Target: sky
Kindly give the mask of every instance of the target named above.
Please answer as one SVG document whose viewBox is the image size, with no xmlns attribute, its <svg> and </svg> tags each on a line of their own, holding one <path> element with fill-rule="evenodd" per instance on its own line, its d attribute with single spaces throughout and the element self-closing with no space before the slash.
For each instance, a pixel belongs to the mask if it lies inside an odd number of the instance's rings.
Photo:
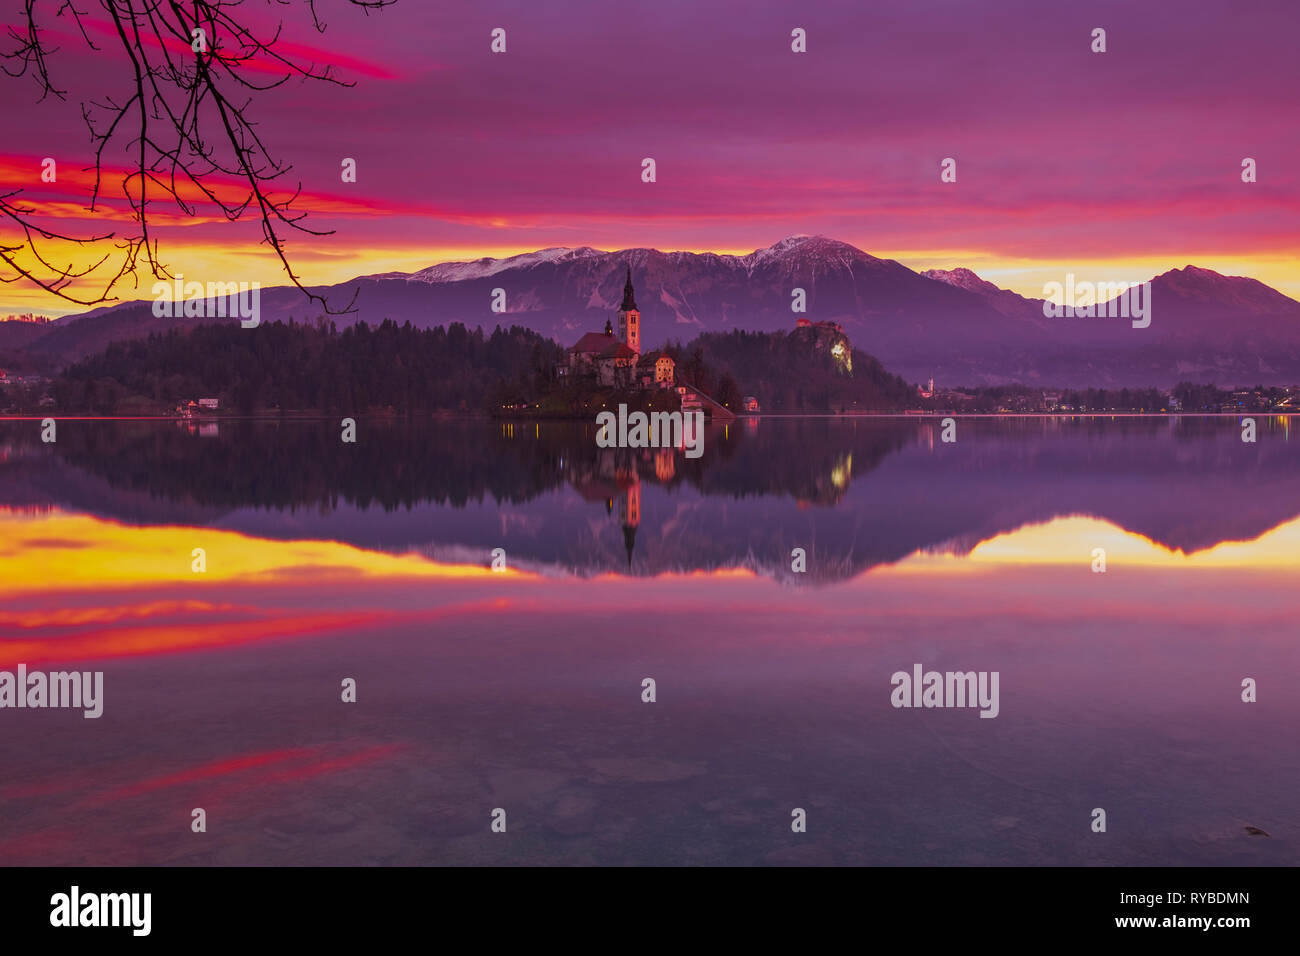
<svg viewBox="0 0 1300 956">
<path fill-rule="evenodd" d="M 745 254 L 794 234 L 824 234 L 916 269 L 967 267 L 1003 287 L 1034 296 L 1070 271 L 1081 279 L 1136 282 L 1190 264 L 1258 279 L 1300 298 L 1300 134 L 1294 1 L 1156 2 L 746 2 L 685 0 L 523 3 L 400 0 L 375 14 L 332 3 L 318 34 L 300 4 L 242 7 L 266 34 L 282 19 L 284 51 L 333 66 L 350 87 L 294 79 L 254 98 L 249 109 L 273 155 L 292 167 L 283 185 L 303 188 L 295 206 L 325 238 L 286 232 L 289 260 L 308 284 L 556 246 L 644 247 Z M 132 83 L 103 12 L 88 4 L 87 33 L 101 51 L 91 52 L 72 24 L 44 10 L 41 26 L 58 50 L 48 62 L 67 99 L 40 102 L 33 82 L 0 76 L 0 193 L 16 187 L 41 223 L 75 235 L 131 229 L 118 180 L 110 179 L 108 203 L 89 213 L 91 146 L 82 118 L 82 102 L 129 98 Z M 159 205 L 155 227 L 162 262 L 189 279 L 284 284 L 287 279 L 252 219 L 228 223 L 211 204 L 198 203 L 193 214 Z M 0 285 L 0 313 L 81 311 L 25 283 Z M 20 24 L 21 3 L 0 0 L 0 26 Z M 151 277 L 116 290 L 124 298 L 150 298 Z M 124 133 L 104 159 L 114 169 L 129 161 Z M 490 52 L 492 29 L 506 30 L 506 53 Z M 44 157 L 57 160 L 57 182 L 41 182 Z M 956 183 L 940 182 L 941 162 L 956 159 Z M 1242 160 L 1255 159 L 1258 182 L 1242 183 Z M 806 30 L 807 53 L 791 51 L 794 28 Z M 343 159 L 356 159 L 356 183 L 340 179 Z M 656 160 L 656 182 L 642 182 L 642 159 Z M 1090 51 L 1097 27 L 1106 29 L 1106 53 Z"/>
</svg>

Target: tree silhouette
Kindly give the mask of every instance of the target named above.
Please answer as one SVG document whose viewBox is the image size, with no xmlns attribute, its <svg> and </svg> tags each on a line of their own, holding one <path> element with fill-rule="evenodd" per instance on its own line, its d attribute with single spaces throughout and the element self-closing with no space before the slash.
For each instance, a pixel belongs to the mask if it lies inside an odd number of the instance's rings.
<svg viewBox="0 0 1300 956">
<path fill-rule="evenodd" d="M 276 159 L 249 112 L 256 95 L 298 78 L 352 87 L 333 75 L 333 70 L 280 51 L 283 18 L 268 35 L 259 35 L 242 17 L 241 0 L 83 0 L 107 14 L 115 39 L 112 48 L 126 54 L 120 90 L 106 80 L 102 100 L 80 104 L 93 146 L 95 179 L 89 207 L 93 213 L 103 201 L 111 174 L 106 160 L 125 159 L 119 186 L 130 210 L 133 226 L 126 236 L 113 232 L 75 237 L 34 221 L 35 209 L 20 199 L 21 190 L 0 191 L 0 223 L 21 238 L 0 240 L 0 259 L 13 274 L 0 270 L 0 282 L 29 281 L 67 301 L 90 306 L 116 299 L 112 290 L 129 275 L 135 283 L 137 266 L 146 265 L 156 278 L 174 278 L 159 257 L 158 242 L 150 230 L 151 216 L 159 206 L 173 205 L 192 217 L 200 203 L 214 204 L 229 222 L 249 214 L 259 219 L 264 242 L 273 248 L 292 284 L 331 313 L 324 299 L 304 288 L 285 254 L 284 233 L 293 230 L 315 236 L 331 234 L 302 224 L 306 214 L 292 208 L 302 188 L 276 189 L 293 168 Z M 66 52 L 48 45 L 34 0 L 27 0 L 21 25 L 6 28 L 12 48 L 0 51 L 0 68 L 11 78 L 33 78 L 40 93 L 38 101 L 67 98 L 56 84 L 52 67 L 54 55 Z M 103 52 L 90 36 L 82 19 L 91 15 L 74 0 L 44 5 L 41 12 L 72 21 L 83 42 L 77 51 Z M 64 264 L 49 247 L 60 242 L 97 251 L 111 240 L 115 249 L 86 264 Z M 98 272 L 112 258 L 101 291 L 82 296 L 69 291 L 69 285 Z M 314 0 L 299 4 L 315 31 L 325 32 Z M 345 0 L 367 13 L 390 5 L 397 0 Z"/>
</svg>

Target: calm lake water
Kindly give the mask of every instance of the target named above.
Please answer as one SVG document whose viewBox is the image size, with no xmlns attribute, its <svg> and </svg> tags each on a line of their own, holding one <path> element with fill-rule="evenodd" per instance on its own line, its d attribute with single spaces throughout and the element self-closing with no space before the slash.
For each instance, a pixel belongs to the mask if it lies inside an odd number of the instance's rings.
<svg viewBox="0 0 1300 956">
<path fill-rule="evenodd" d="M 762 419 L 709 430 L 699 460 L 675 450 L 599 450 L 592 425 L 359 422 L 357 444 L 342 444 L 337 423 L 59 421 L 57 443 L 42 444 L 38 421 L 0 421 L 0 671 L 103 671 L 103 717 L 84 720 L 80 710 L 0 708 L 0 864 L 1300 864 L 1297 610 L 1300 514 L 1300 420 L 1260 416 L 1255 444 L 1232 418 L 960 419 L 951 444 L 933 419 Z M 923 670 L 999 673 L 997 717 L 969 708 L 894 708 L 892 674 Z M 191 832 L 192 809 L 206 810 L 207 832 Z M 807 833 L 791 832 L 793 809 L 806 811 Z M 356 703 L 341 701 L 343 679 L 356 680 Z M 494 809 L 506 811 L 507 832 L 490 831 Z M 1106 833 L 1092 832 L 1094 808 L 1106 810 Z M 1256 681 L 1257 702 L 1242 702 L 1244 679 Z M 655 680 L 655 702 L 642 702 L 643 679 Z"/>
</svg>

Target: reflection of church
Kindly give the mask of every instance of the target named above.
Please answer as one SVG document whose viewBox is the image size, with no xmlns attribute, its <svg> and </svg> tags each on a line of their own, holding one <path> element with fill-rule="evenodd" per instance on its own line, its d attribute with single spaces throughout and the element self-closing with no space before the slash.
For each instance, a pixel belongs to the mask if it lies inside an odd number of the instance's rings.
<svg viewBox="0 0 1300 956">
<path fill-rule="evenodd" d="M 593 504 L 603 504 L 607 515 L 621 526 L 627 568 L 631 568 L 637 534 L 642 518 L 642 488 L 656 485 L 667 486 L 678 480 L 678 451 L 672 448 L 653 449 L 595 449 L 591 456 L 567 456 L 562 463 L 563 477 L 582 499 Z"/>
<path fill-rule="evenodd" d="M 606 513 L 617 520 L 621 527 L 627 566 L 631 568 L 637 532 L 641 522 L 643 471 L 647 483 L 668 483 L 675 475 L 675 465 L 671 449 L 660 450 L 651 458 L 645 454 L 631 455 L 625 453 L 601 455 L 597 461 L 581 463 L 570 461 L 565 478 L 584 500 L 605 504 Z"/>
<path fill-rule="evenodd" d="M 620 500 L 620 518 L 622 522 L 625 547 L 627 555 L 627 562 L 630 570 L 635 543 L 635 536 L 640 523 L 641 495 L 641 487 L 639 480 L 626 490 L 624 497 Z"/>
</svg>

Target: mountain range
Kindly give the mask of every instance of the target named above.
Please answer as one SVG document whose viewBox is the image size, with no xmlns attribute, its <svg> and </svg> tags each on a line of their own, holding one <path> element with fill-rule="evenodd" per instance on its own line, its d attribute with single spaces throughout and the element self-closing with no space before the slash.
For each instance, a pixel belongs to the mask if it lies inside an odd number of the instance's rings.
<svg viewBox="0 0 1300 956">
<path fill-rule="evenodd" d="M 1300 383 L 1300 303 L 1253 279 L 1227 276 L 1190 265 L 1151 279 L 1151 325 L 1135 330 L 1128 318 L 1046 318 L 1042 301 L 1002 289 L 966 269 L 915 271 L 828 237 L 793 236 L 744 256 L 634 249 L 551 248 L 506 258 L 442 263 L 411 273 L 387 272 L 311 289 L 340 310 L 354 298 L 353 311 L 329 317 L 339 325 L 390 319 L 423 327 L 458 321 L 470 326 L 523 325 L 569 346 L 585 332 L 601 329 L 620 304 L 629 266 L 643 318 L 643 348 L 690 339 L 705 331 L 789 329 L 798 318 L 839 322 L 857 347 L 877 357 L 888 370 L 916 383 L 932 376 L 943 385 L 1024 383 L 1066 387 L 1170 386 L 1184 380 L 1227 386 Z M 0 356 L 20 354 L 57 364 L 97 351 L 110 342 L 202 320 L 153 316 L 150 302 L 133 302 L 96 309 L 42 326 L 0 322 Z M 261 290 L 261 320 L 312 320 L 324 310 L 291 286 Z M 806 312 L 795 314 L 791 308 L 794 289 L 806 292 Z M 491 308 L 495 289 L 505 290 L 505 313 L 494 313 Z"/>
</svg>

